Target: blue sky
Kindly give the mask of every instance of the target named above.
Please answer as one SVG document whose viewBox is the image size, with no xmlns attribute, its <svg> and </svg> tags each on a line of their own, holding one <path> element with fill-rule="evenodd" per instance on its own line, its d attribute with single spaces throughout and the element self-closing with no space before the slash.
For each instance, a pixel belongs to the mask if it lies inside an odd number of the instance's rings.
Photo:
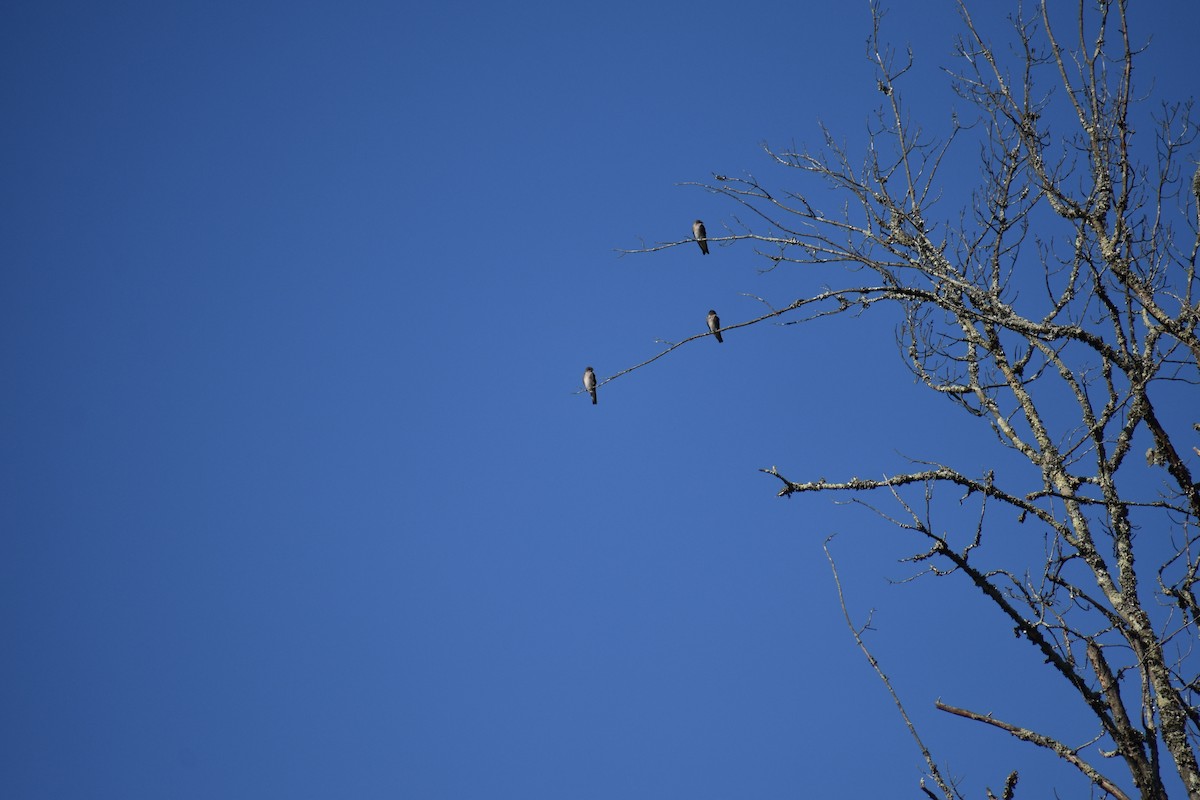
<svg viewBox="0 0 1200 800">
<path fill-rule="evenodd" d="M 859 141 L 878 96 L 865 54 L 867 3 L 426 5 L 386 3 L 135 3 L 14 3 L 0 13 L 0 352 L 4 378 L 0 593 L 5 650 L 0 793 L 7 797 L 695 798 L 894 795 L 916 786 L 918 755 L 843 624 L 821 543 L 831 532 L 853 612 L 877 608 L 873 641 L 932 747 L 975 786 L 999 787 L 1009 767 L 1075 790 L 1046 756 L 932 710 L 935 697 L 1034 724 L 1076 714 L 1050 705 L 1057 686 L 974 598 L 949 603 L 930 581 L 903 584 L 905 543 L 874 515 L 820 498 L 777 500 L 770 465 L 796 478 L 899 471 L 910 457 L 939 456 L 983 470 L 991 437 L 916 386 L 896 353 L 891 316 L 729 332 L 723 345 L 706 338 L 602 388 L 597 408 L 576 392 L 586 364 L 604 378 L 696 332 L 714 307 L 728 326 L 760 313 L 746 292 L 784 303 L 837 274 L 762 273 L 749 248 L 685 246 L 651 256 L 617 256 L 616 249 L 686 238 L 696 217 L 716 236 L 734 209 L 683 182 L 751 172 L 780 186 L 798 177 L 771 167 L 759 144 L 819 143 L 818 120 Z M 938 69 L 949 61 L 956 19 L 949 1 L 889 13 L 885 33 L 918 52 L 912 103 L 944 124 L 950 101 Z M 1183 2 L 1160 4 L 1138 22 L 1156 38 L 1146 68 L 1166 97 L 1195 91 L 1168 67 L 1191 47 L 1200 11 Z"/>
</svg>

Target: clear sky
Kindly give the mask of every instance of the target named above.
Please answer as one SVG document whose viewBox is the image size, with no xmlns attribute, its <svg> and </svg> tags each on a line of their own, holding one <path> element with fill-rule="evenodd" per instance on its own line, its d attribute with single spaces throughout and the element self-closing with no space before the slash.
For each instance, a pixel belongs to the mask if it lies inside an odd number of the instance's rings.
<svg viewBox="0 0 1200 800">
<path fill-rule="evenodd" d="M 749 172 L 783 187 L 800 176 L 772 167 L 759 143 L 819 145 L 819 120 L 859 142 L 879 96 L 865 54 L 867 3 L 664 3 L 60 2 L 9 2 L 0 13 L 0 443 L 0 622 L 5 654 L 0 696 L 0 796 L 15 798 L 675 798 L 914 796 L 918 754 L 843 624 L 821 541 L 831 533 L 854 614 L 876 608 L 874 642 L 931 746 L 978 791 L 1017 766 L 1070 794 L 1079 789 L 1045 755 L 932 709 L 935 697 L 1032 725 L 1072 715 L 1050 704 L 1058 686 L 994 615 L 963 591 L 952 604 L 929 581 L 893 584 L 913 571 L 895 560 L 911 550 L 878 517 L 819 498 L 777 500 L 770 465 L 797 479 L 899 471 L 906 456 L 951 458 L 965 471 L 986 468 L 990 436 L 914 384 L 895 349 L 893 316 L 752 329 L 694 342 L 654 365 L 601 387 L 596 408 L 577 390 L 587 364 L 603 379 L 704 328 L 709 307 L 731 325 L 761 312 L 745 292 L 783 303 L 836 274 L 763 273 L 748 246 L 618 257 L 615 249 L 686 238 L 697 217 L 717 236 L 735 209 L 681 182 Z M 951 107 L 942 77 L 957 24 L 952 3 L 896 3 L 884 33 L 917 51 L 912 102 L 944 125 Z M 1194 92 L 1195 69 L 1172 74 L 1170 64 L 1195 56 L 1196 4 L 1159 2 L 1136 21 L 1155 40 L 1148 67 L 1167 97 Z"/>
</svg>

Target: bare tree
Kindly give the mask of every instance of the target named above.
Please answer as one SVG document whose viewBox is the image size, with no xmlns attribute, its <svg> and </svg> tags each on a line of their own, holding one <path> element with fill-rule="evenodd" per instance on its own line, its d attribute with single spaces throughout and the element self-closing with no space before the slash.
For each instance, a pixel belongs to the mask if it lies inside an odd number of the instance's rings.
<svg viewBox="0 0 1200 800">
<path fill-rule="evenodd" d="M 1187 667 L 1197 642 L 1200 490 L 1194 470 L 1200 403 L 1200 298 L 1196 297 L 1200 174 L 1184 157 L 1196 143 L 1191 103 L 1151 107 L 1134 86 L 1134 68 L 1141 52 L 1128 27 L 1125 0 L 1081 0 L 1061 33 L 1044 0 L 1034 14 L 1013 16 L 1012 37 L 1003 48 L 991 43 L 960 1 L 963 28 L 947 78 L 971 114 L 955 116 L 939 141 L 912 123 L 903 99 L 914 56 L 889 49 L 881 38 L 882 11 L 874 6 L 867 54 L 875 66 L 881 105 L 864 152 L 854 156 L 826 130 L 819 150 L 767 150 L 774 162 L 836 191 L 841 203 L 834 213 L 822 208 L 817 191 L 772 191 L 753 177 L 716 177 L 700 186 L 737 204 L 723 235 L 709 221 L 709 245 L 752 247 L 769 265 L 842 265 L 846 285 L 805 296 L 731 328 L 770 322 L 792 324 L 889 305 L 901 311 L 900 342 L 907 364 L 923 384 L 993 430 L 999 445 L 1018 455 L 1024 470 L 968 474 L 935 460 L 915 464 L 911 472 L 875 479 L 795 481 L 773 468 L 764 471 L 782 481 L 781 496 L 834 492 L 892 505 L 891 520 L 919 542 L 912 557 L 953 588 L 965 578 L 1041 656 L 1094 721 L 1095 745 L 1086 748 L 987 714 L 939 703 L 937 707 L 1051 751 L 1109 797 L 1165 798 L 1164 777 L 1174 771 L 1191 796 L 1200 798 L 1198 674 Z M 981 545 L 1000 518 L 1043 529 L 1042 545 L 1025 564 L 994 563 Z M 941 166 L 964 145 L 978 148 L 981 179 L 956 219 L 939 220 L 935 204 L 960 189 Z M 938 497 L 977 501 L 978 523 L 965 532 L 946 532 L 934 519 Z M 937 797 L 961 797 L 921 745 Z M 650 252 L 690 243 L 687 239 L 627 252 Z M 1004 785 L 1003 797 L 1014 796 L 1016 772 Z"/>
</svg>

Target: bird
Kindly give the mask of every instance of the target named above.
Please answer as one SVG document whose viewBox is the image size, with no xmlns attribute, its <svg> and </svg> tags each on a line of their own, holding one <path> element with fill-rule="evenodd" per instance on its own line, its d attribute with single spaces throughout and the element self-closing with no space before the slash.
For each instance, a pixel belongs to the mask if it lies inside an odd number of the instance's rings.
<svg viewBox="0 0 1200 800">
<path fill-rule="evenodd" d="M 701 220 L 696 220 L 693 224 L 693 232 L 703 255 L 709 254 L 709 250 L 708 246 L 705 226 Z"/>
<path fill-rule="evenodd" d="M 709 310 L 707 317 L 707 322 L 709 330 L 714 334 L 718 342 L 722 344 L 723 340 L 720 331 L 720 320 L 715 310 Z"/>
<path fill-rule="evenodd" d="M 587 366 L 583 375 L 583 382 L 585 389 L 590 393 L 592 404 L 597 404 L 597 383 L 595 374 L 592 367 Z"/>
</svg>

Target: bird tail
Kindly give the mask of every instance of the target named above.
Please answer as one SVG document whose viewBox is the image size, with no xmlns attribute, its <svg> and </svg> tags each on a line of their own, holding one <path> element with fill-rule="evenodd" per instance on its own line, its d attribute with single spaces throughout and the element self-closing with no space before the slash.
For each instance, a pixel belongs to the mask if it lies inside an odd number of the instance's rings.
<svg viewBox="0 0 1200 800">
<path fill-rule="evenodd" d="M 716 338 L 719 343 L 723 343 L 723 339 L 721 333 L 718 331 L 714 331 L 714 334 Z"/>
</svg>

